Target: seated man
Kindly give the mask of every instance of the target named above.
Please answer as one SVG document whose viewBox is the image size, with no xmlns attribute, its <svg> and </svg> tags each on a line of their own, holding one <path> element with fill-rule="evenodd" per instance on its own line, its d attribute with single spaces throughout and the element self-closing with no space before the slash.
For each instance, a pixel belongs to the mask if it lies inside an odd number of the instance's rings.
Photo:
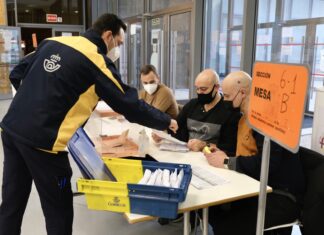
<svg viewBox="0 0 324 235">
<path fill-rule="evenodd" d="M 240 113 L 239 109 L 234 110 L 226 108 L 222 96 L 219 92 L 219 76 L 213 69 L 204 69 L 197 77 L 195 81 L 195 85 L 198 97 L 190 100 L 183 108 L 179 114 L 177 120 L 179 127 L 178 131 L 174 136 L 178 139 L 187 142 L 190 150 L 195 151 L 201 151 L 206 145 L 213 144 L 229 153 L 235 154 L 236 144 L 236 137 L 238 121 L 240 117 Z"/>
<path fill-rule="evenodd" d="M 139 98 L 144 100 L 147 103 L 158 109 L 163 112 L 169 114 L 172 118 L 176 118 L 178 114 L 178 107 L 174 96 L 171 89 L 160 83 L 159 82 L 159 78 L 156 69 L 153 65 L 144 65 L 141 69 L 141 81 L 144 88 L 139 94 Z"/>
<path fill-rule="evenodd" d="M 237 142 L 238 140 L 237 152 L 237 156 L 229 158 L 227 154 L 222 151 L 216 149 L 212 149 L 212 153 L 204 153 L 210 165 L 221 168 L 226 168 L 246 174 L 260 181 L 261 162 L 263 141 L 264 137 L 256 132 L 247 127 L 246 121 L 251 83 L 251 77 L 243 71 L 230 73 L 223 81 L 222 88 L 225 102 L 234 108 L 240 107 L 243 114 L 238 129 Z M 265 228 L 292 222 L 299 218 L 305 186 L 304 176 L 300 159 L 299 154 L 294 154 L 271 141 L 271 146 L 268 185 L 273 188 L 273 192 L 267 195 L 265 222 Z M 209 221 L 213 228 L 215 234 L 247 234 L 245 235 L 255 234 L 256 230 L 258 202 L 258 197 L 257 197 L 237 201 L 230 204 L 230 209 L 225 210 L 221 207 L 211 207 Z M 290 234 L 291 228 L 290 231 L 281 231 L 281 234 Z"/>
</svg>

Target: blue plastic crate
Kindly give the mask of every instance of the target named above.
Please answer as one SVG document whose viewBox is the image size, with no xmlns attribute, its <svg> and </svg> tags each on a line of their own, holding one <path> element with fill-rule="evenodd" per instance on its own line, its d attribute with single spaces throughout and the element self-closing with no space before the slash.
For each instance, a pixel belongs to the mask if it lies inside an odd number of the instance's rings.
<svg viewBox="0 0 324 235">
<path fill-rule="evenodd" d="M 77 183 L 79 192 L 84 192 L 86 196 L 88 207 L 89 209 L 136 213 L 167 218 L 176 218 L 178 209 L 178 203 L 185 200 L 192 174 L 191 166 L 187 164 L 180 164 L 166 163 L 147 161 L 110 158 L 106 158 L 102 161 L 99 155 L 96 151 L 92 142 L 83 130 L 79 129 L 71 139 L 68 145 L 71 154 L 74 159 L 87 179 L 79 179 Z M 160 169 L 162 170 L 167 169 L 173 172 L 176 168 L 179 173 L 182 168 L 184 171 L 184 176 L 179 188 L 135 184 L 143 177 L 143 175 L 146 169 L 153 171 Z M 103 171 L 105 173 L 109 172 L 117 182 L 101 180 L 92 180 L 97 171 L 102 172 L 102 167 L 103 161 L 106 167 Z"/>
</svg>

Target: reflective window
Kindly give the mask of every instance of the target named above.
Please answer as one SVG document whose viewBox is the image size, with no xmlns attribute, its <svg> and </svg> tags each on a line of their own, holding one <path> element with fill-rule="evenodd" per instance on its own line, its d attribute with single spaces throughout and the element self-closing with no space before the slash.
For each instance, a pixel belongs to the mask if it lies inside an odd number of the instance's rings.
<svg viewBox="0 0 324 235">
<path fill-rule="evenodd" d="M 270 61 L 271 59 L 272 40 L 272 28 L 266 28 L 264 29 L 258 29 L 257 34 L 256 52 L 256 56 L 255 60 L 266 61 Z"/>
<path fill-rule="evenodd" d="M 125 34 L 124 42 L 120 47 L 120 51 L 121 53 L 119 61 L 119 66 L 120 70 L 121 78 L 124 83 L 128 84 L 128 71 L 127 67 L 128 63 L 128 30 Z M 129 25 L 127 24 L 126 24 L 128 29 Z"/>
<path fill-rule="evenodd" d="M 178 100 L 189 100 L 190 72 L 190 24 L 191 14 L 192 13 L 188 12 L 170 16 L 170 65 L 170 84 L 175 92 L 175 98 Z"/>
<path fill-rule="evenodd" d="M 289 63 L 295 63 L 302 64 L 304 60 L 305 40 L 306 26 L 295 26 L 291 27 L 284 27 L 282 28 L 281 49 L 281 55 L 280 62 Z"/>
<path fill-rule="evenodd" d="M 9 75 L 11 71 L 18 63 L 21 56 L 20 41 L 20 28 L 16 27 L 12 27 L 0 26 L 0 99 L 6 99 L 12 97 L 11 88 L 11 84 L 9 79 Z"/>
<path fill-rule="evenodd" d="M 171 7 L 178 5 L 183 3 L 192 2 L 192 0 L 160 0 L 150 0 L 150 7 L 151 11 L 156 11 Z"/>
<path fill-rule="evenodd" d="M 312 18 L 321 17 L 323 17 L 324 1 L 322 0 L 313 0 L 312 11 Z"/>
<path fill-rule="evenodd" d="M 256 60 L 288 63 L 301 64 L 307 64 L 311 72 L 306 112 L 313 112 L 315 103 L 315 88 L 324 86 L 324 38 L 323 34 L 324 28 L 324 11 L 318 9 L 324 8 L 323 1 L 313 0 L 283 0 L 283 4 L 278 7 L 265 7 L 267 4 L 274 5 L 273 0 L 260 0 L 260 4 L 264 6 L 259 8 L 258 19 L 262 22 L 258 22 L 256 49 Z M 273 15 L 277 16 L 272 23 Z M 273 13 L 274 8 L 279 12 Z M 316 20 L 311 18 L 317 17 Z"/>
<path fill-rule="evenodd" d="M 128 0 L 119 0 L 118 3 L 118 14 L 121 18 L 125 18 L 135 16 L 144 13 L 144 0 L 132 0 L 130 4 L 130 1 Z"/>
<path fill-rule="evenodd" d="M 298 19 L 309 18 L 310 16 L 310 10 L 309 12 L 310 6 L 310 0 L 301 0 L 303 1 L 297 0 L 285 0 L 284 3 L 284 20 Z"/>
<path fill-rule="evenodd" d="M 166 76 L 164 73 L 164 66 L 163 61 L 164 50 L 166 47 L 165 41 L 163 35 L 164 35 L 163 24 L 163 17 L 157 17 L 149 20 L 148 21 L 148 44 L 149 44 L 147 48 L 148 63 L 154 65 L 160 77 L 162 83 L 166 83 Z"/>
<path fill-rule="evenodd" d="M 243 23 L 243 15 L 244 5 L 244 1 L 240 0 L 232 0 L 233 8 L 232 26 L 238 25 L 242 25 Z"/>
<path fill-rule="evenodd" d="M 322 0 L 285 0 L 284 3 L 284 20 L 303 19 L 321 17 L 323 17 L 324 1 Z"/>
<path fill-rule="evenodd" d="M 136 87 L 140 87 L 140 70 L 142 65 L 140 56 L 141 54 L 141 47 L 142 43 L 141 42 L 142 24 L 140 23 L 132 23 L 134 24 L 130 24 L 130 34 L 129 38 L 130 42 L 129 53 L 129 73 L 128 77 L 130 85 Z"/>
<path fill-rule="evenodd" d="M 314 111 L 315 100 L 316 96 L 316 88 L 323 87 L 324 87 L 324 33 L 323 35 L 324 29 L 324 24 L 321 24 L 316 26 L 316 34 L 314 48 L 313 66 L 311 79 L 309 103 L 309 107 L 310 111 Z"/>
<path fill-rule="evenodd" d="M 18 16 L 18 23 L 35 23 L 64 24 L 83 25 L 83 0 L 59 0 L 55 1 L 31 0 L 27 1 L 23 0 L 17 0 Z"/>
<path fill-rule="evenodd" d="M 7 6 L 7 12 L 8 26 L 14 26 L 16 25 L 15 20 L 15 5 L 14 0 L 9 0 L 5 1 L 7 2 L 6 8 Z"/>
<path fill-rule="evenodd" d="M 230 72 L 233 71 L 240 70 L 241 59 L 243 16 L 244 1 L 240 0 L 225 0 L 219 1 L 207 0 L 205 7 L 206 14 L 205 19 L 205 26 L 204 31 L 206 36 L 205 40 L 204 59 L 204 68 L 211 68 L 215 69 L 222 79 Z"/>
<path fill-rule="evenodd" d="M 229 65 L 229 71 L 227 72 L 231 72 L 240 70 L 241 55 L 242 39 L 242 30 L 236 30 L 230 32 L 230 38 L 229 51 L 230 56 Z"/>
<path fill-rule="evenodd" d="M 276 1 L 277 0 L 259 0 L 258 10 L 259 8 L 258 15 L 258 23 L 262 23 L 273 22 L 275 19 Z M 264 9 L 269 9 L 265 11 Z"/>
</svg>

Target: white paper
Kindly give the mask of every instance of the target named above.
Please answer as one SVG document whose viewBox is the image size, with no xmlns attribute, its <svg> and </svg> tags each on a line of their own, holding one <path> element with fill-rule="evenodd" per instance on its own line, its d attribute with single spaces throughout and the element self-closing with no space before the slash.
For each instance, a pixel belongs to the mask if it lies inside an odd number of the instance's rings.
<svg viewBox="0 0 324 235">
<path fill-rule="evenodd" d="M 159 170 L 155 170 L 157 171 L 157 175 L 156 180 L 154 185 L 159 186 L 163 186 L 162 178 L 163 176 L 163 171 L 161 169 L 157 169 Z"/>
<path fill-rule="evenodd" d="M 184 175 L 184 171 L 185 170 L 181 169 L 177 177 L 176 186 L 176 188 L 180 188 L 181 183 Z"/>
<path fill-rule="evenodd" d="M 176 188 L 177 184 L 176 186 L 177 178 L 177 169 L 175 169 L 175 170 L 172 174 L 171 172 L 170 181 L 171 187 Z"/>
<path fill-rule="evenodd" d="M 150 178 L 147 183 L 147 185 L 154 185 L 158 174 L 158 173 L 157 169 L 153 174 L 151 174 Z"/>
<path fill-rule="evenodd" d="M 179 140 L 173 137 L 169 134 L 165 132 L 157 130 L 152 129 L 152 133 L 156 134 L 158 136 L 164 140 L 166 140 L 170 142 L 171 143 L 176 143 L 182 145 L 187 145 L 187 143 Z"/>
<path fill-rule="evenodd" d="M 165 151 L 182 152 L 188 152 L 189 150 L 189 148 L 185 145 L 166 142 L 162 142 L 159 147 L 160 150 Z"/>
<path fill-rule="evenodd" d="M 151 174 L 151 171 L 148 169 L 146 169 L 144 173 L 144 175 L 142 179 L 137 183 L 139 184 L 146 184 L 150 178 Z"/>
<path fill-rule="evenodd" d="M 164 169 L 163 172 L 162 182 L 163 186 L 170 187 L 170 171 L 168 169 Z"/>
<path fill-rule="evenodd" d="M 226 179 L 213 172 L 211 172 L 203 168 L 195 166 L 193 166 L 192 169 L 192 177 L 191 184 L 198 189 L 202 189 L 214 186 L 221 185 L 228 183 L 229 183 L 229 180 Z"/>
<path fill-rule="evenodd" d="M 96 107 L 96 110 L 101 111 L 105 111 L 112 110 L 110 106 L 109 106 L 103 101 L 99 101 Z"/>
</svg>

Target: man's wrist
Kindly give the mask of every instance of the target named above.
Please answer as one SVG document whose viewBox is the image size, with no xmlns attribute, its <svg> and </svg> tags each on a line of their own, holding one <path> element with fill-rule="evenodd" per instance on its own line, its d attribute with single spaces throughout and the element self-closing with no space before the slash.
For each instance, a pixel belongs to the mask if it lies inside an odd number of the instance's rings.
<svg viewBox="0 0 324 235">
<path fill-rule="evenodd" d="M 237 171 L 236 170 L 236 163 L 237 157 L 232 156 L 234 157 L 229 157 L 228 162 L 227 166 L 228 164 L 228 169 L 233 170 Z"/>
<path fill-rule="evenodd" d="M 229 158 L 227 157 L 225 158 L 224 159 L 223 164 L 225 169 L 229 169 L 229 165 L 228 167 L 229 162 Z"/>
</svg>

